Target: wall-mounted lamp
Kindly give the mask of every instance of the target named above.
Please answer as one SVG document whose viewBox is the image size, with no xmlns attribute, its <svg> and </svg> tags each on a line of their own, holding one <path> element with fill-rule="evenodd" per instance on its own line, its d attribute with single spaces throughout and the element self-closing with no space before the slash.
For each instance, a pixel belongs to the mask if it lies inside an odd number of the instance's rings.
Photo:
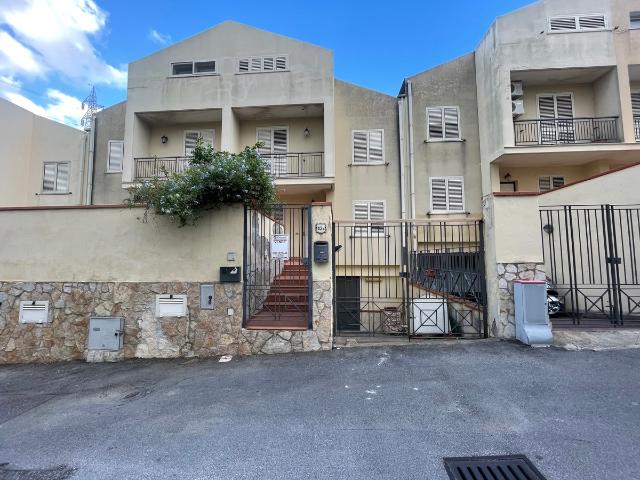
<svg viewBox="0 0 640 480">
<path fill-rule="evenodd" d="M 511 177 L 510 173 L 506 173 L 504 176 L 504 179 L 508 181 L 512 178 Z"/>
<path fill-rule="evenodd" d="M 168 137 L 166 135 L 162 135 L 164 136 L 161 136 L 161 142 L 162 144 L 166 144 L 168 141 Z"/>
<path fill-rule="evenodd" d="M 304 137 L 309 137 L 310 135 L 310 130 L 307 128 L 305 128 L 304 133 Z"/>
</svg>

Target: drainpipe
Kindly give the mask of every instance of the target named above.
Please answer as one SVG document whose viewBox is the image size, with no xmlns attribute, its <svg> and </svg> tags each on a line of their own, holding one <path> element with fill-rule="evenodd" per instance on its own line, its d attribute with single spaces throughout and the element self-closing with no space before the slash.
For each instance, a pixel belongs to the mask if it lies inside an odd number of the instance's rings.
<svg viewBox="0 0 640 480">
<path fill-rule="evenodd" d="M 410 189 L 411 211 L 411 218 L 413 221 L 416 217 L 415 185 L 414 151 L 413 118 L 413 110 L 412 87 L 411 81 L 407 81 L 408 105 L 409 129 L 408 135 L 409 137 L 409 150 L 410 172 Z"/>
<path fill-rule="evenodd" d="M 404 93 L 401 98 L 399 98 L 397 103 L 398 107 L 398 118 L 399 136 L 400 148 L 399 152 L 400 160 L 400 180 L 401 202 L 401 219 L 406 220 L 406 209 L 405 186 L 405 169 L 404 162 L 405 158 L 404 151 L 405 146 L 404 107 L 406 96 Z"/>
<path fill-rule="evenodd" d="M 86 176 L 85 172 L 87 165 L 87 144 L 89 132 L 84 131 L 82 137 L 79 178 L 80 182 L 79 195 L 78 205 L 84 205 L 85 203 Z"/>
<path fill-rule="evenodd" d="M 89 146 L 87 180 L 86 192 L 85 197 L 87 205 L 93 205 L 93 178 L 94 174 L 95 154 L 95 142 L 97 126 L 97 118 L 94 116 L 91 123 L 92 127 L 89 133 Z"/>
</svg>

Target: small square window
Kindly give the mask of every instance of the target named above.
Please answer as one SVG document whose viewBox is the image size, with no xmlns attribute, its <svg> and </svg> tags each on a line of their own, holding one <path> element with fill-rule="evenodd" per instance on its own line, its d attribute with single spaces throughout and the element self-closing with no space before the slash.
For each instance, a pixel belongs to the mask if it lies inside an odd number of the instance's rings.
<svg viewBox="0 0 640 480">
<path fill-rule="evenodd" d="M 69 193 L 69 186 L 70 164 L 67 162 L 49 162 L 44 163 L 43 172 L 42 192 L 46 194 L 65 193 Z"/>
<path fill-rule="evenodd" d="M 202 62 L 195 62 L 194 67 L 195 73 L 199 74 L 214 73 L 216 72 L 216 65 L 215 61 L 204 61 Z"/>
<path fill-rule="evenodd" d="M 640 11 L 630 12 L 630 29 L 640 29 Z"/>
<path fill-rule="evenodd" d="M 189 75 L 193 74 L 193 63 L 191 62 L 183 62 L 181 63 L 176 63 L 172 64 L 172 74 L 175 75 Z"/>
</svg>

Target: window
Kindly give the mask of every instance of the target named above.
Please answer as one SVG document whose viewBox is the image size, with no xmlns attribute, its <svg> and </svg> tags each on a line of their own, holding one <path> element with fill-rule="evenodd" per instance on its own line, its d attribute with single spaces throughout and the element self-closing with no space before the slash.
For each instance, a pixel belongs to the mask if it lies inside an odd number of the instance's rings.
<svg viewBox="0 0 640 480">
<path fill-rule="evenodd" d="M 384 130 L 380 129 L 372 130 L 354 130 L 352 133 L 352 153 L 353 151 L 352 161 L 354 165 L 380 164 L 384 164 Z"/>
<path fill-rule="evenodd" d="M 289 172 L 288 165 L 288 127 L 261 127 L 256 129 L 256 141 L 262 145 L 258 148 L 258 153 L 268 159 L 272 175 L 279 176 L 285 175 Z"/>
<path fill-rule="evenodd" d="M 640 11 L 630 12 L 630 28 L 633 29 L 640 29 Z"/>
<path fill-rule="evenodd" d="M 285 55 L 271 55 L 273 56 L 250 57 L 246 57 L 238 59 L 238 73 L 256 73 L 263 72 L 286 71 L 288 68 L 288 57 Z"/>
<path fill-rule="evenodd" d="M 634 117 L 639 117 L 640 115 L 640 91 L 633 91 L 632 93 L 631 91 L 632 109 Z"/>
<path fill-rule="evenodd" d="M 459 107 L 427 107 L 427 141 L 458 141 L 461 139 L 459 123 Z"/>
<path fill-rule="evenodd" d="M 107 173 L 122 172 L 123 157 L 124 151 L 124 142 L 120 141 L 110 140 L 108 143 L 108 154 Z"/>
<path fill-rule="evenodd" d="M 188 130 L 184 132 L 184 144 L 185 156 L 188 157 L 192 156 L 198 140 L 201 139 L 204 143 L 209 145 L 213 148 L 215 135 L 215 130 L 210 130 Z"/>
<path fill-rule="evenodd" d="M 353 204 L 354 220 L 359 221 L 370 221 L 373 223 L 364 224 L 359 224 L 354 226 L 354 236 L 380 236 L 385 234 L 385 228 L 383 222 L 386 216 L 385 202 L 381 200 L 374 201 L 355 201 Z M 372 222 L 380 222 L 378 224 Z"/>
<path fill-rule="evenodd" d="M 606 18 L 604 14 L 590 14 L 588 15 L 567 15 L 551 17 L 549 19 L 549 32 L 569 32 L 603 30 L 607 28 Z"/>
<path fill-rule="evenodd" d="M 575 143 L 575 130 L 573 96 L 570 92 L 560 94 L 542 94 L 538 95 L 538 115 L 540 120 L 540 140 L 542 144 Z"/>
<path fill-rule="evenodd" d="M 564 176 L 544 175 L 546 176 L 539 176 L 539 191 L 542 192 L 550 191 L 550 190 L 561 187 L 565 184 L 565 180 Z"/>
<path fill-rule="evenodd" d="M 67 162 L 50 162 L 48 163 L 44 163 L 42 192 L 51 194 L 62 193 L 69 193 L 69 182 L 70 164 Z"/>
<path fill-rule="evenodd" d="M 172 64 L 172 75 L 177 76 L 198 74 L 199 75 L 212 74 L 216 74 L 216 62 L 212 60 L 210 61 L 184 62 L 178 62 Z"/>
<path fill-rule="evenodd" d="M 462 213 L 465 211 L 464 204 L 464 182 L 463 177 L 430 177 L 431 203 L 431 213 Z"/>
</svg>

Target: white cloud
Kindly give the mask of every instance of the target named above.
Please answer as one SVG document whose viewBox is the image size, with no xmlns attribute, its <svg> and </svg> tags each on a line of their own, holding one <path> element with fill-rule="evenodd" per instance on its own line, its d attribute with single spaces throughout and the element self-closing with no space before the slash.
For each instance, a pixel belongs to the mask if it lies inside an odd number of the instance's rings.
<svg viewBox="0 0 640 480">
<path fill-rule="evenodd" d="M 21 94 L 16 92 L 3 92 L 3 96 L 13 103 L 38 115 L 52 119 L 78 128 L 80 124 L 80 119 L 83 115 L 82 102 L 76 98 L 65 94 L 58 90 L 50 88 L 47 92 L 47 104 L 43 106 L 37 104 L 28 98 Z"/>
<path fill-rule="evenodd" d="M 164 46 L 170 44 L 172 41 L 171 36 L 167 34 L 163 34 L 154 29 L 153 29 L 149 31 L 148 38 L 152 41 L 156 43 Z"/>
<path fill-rule="evenodd" d="M 97 51 L 92 42 L 94 37 L 102 32 L 106 24 L 107 14 L 96 5 L 93 0 L 13 0 L 10 6 L 4 5 L 0 12 L 0 27 L 6 27 L 0 34 L 0 52 L 3 52 L 0 63 L 0 74 L 14 74 L 18 72 L 31 76 L 54 72 L 72 81 L 88 83 L 102 84 L 125 89 L 127 76 L 125 68 L 108 64 Z"/>
</svg>

